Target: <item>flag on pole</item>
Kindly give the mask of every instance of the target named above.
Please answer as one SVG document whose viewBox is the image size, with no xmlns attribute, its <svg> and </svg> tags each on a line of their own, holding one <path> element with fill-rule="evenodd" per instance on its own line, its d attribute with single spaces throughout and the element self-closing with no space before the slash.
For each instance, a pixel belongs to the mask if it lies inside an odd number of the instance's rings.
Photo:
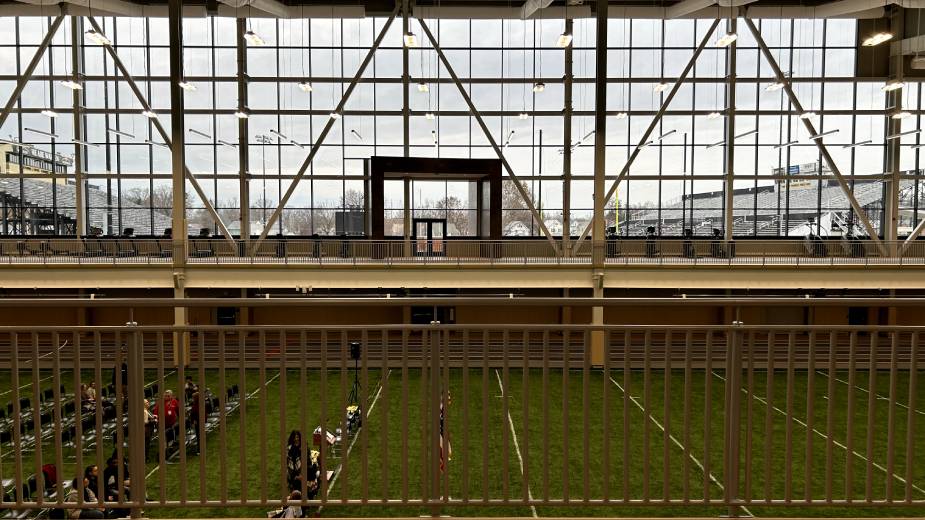
<svg viewBox="0 0 925 520">
<path fill-rule="evenodd" d="M 446 425 L 446 409 L 445 404 L 448 404 L 449 400 L 449 395 L 447 394 L 447 401 L 441 401 L 439 419 L 439 467 L 441 474 L 446 472 L 446 462 L 452 458 L 452 450 L 448 436 Z"/>
</svg>

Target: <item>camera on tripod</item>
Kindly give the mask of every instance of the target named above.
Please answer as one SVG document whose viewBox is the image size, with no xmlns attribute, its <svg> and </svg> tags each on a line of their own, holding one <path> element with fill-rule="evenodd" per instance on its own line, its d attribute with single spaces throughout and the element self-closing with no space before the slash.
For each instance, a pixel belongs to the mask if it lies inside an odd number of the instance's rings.
<svg viewBox="0 0 925 520">
<path fill-rule="evenodd" d="M 362 353 L 362 348 L 361 343 L 357 341 L 349 342 L 349 352 L 351 359 L 355 362 L 354 371 L 354 381 L 348 399 L 348 405 L 346 409 L 346 421 L 348 433 L 352 433 L 358 430 L 362 425 L 362 416 L 359 404 L 360 381 L 359 378 L 359 363 Z"/>
</svg>

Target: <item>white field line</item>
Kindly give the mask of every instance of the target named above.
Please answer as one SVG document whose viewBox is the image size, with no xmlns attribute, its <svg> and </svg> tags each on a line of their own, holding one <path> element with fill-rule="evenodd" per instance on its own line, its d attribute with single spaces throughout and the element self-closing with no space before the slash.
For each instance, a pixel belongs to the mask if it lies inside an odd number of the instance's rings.
<svg viewBox="0 0 925 520">
<path fill-rule="evenodd" d="M 367 422 L 372 413 L 373 410 L 381 395 L 382 389 L 382 384 L 380 383 L 379 387 L 370 405 L 369 409 L 366 413 Z M 349 456 L 358 438 L 361 437 L 360 436 L 358 431 L 354 436 L 345 453 L 341 460 L 345 460 Z M 341 472 L 340 469 L 343 465 L 343 461 L 335 473 L 327 490 L 329 496 L 336 483 Z M 386 378 L 387 380 L 392 370 L 389 369 L 386 374 Z M 362 424 L 362 428 L 366 428 L 366 424 Z M 319 508 L 320 513 L 321 508 Z"/>
<path fill-rule="evenodd" d="M 865 462 L 870 462 L 872 466 L 876 468 L 885 474 L 890 475 L 885 467 L 878 463 L 869 459 L 854 449 L 850 452 L 858 458 Z M 847 452 L 847 446 L 835 439 L 831 438 L 832 444 Z M 824 439 L 829 440 L 831 439 L 824 433 L 813 427 L 813 432 Z M 793 421 L 805 428 L 808 428 L 807 423 L 793 416 Z M 754 398 L 768 407 L 767 400 L 753 393 Z M 901 483 L 906 484 L 906 480 L 902 477 L 894 473 L 891 476 Z M 917 491 L 925 495 L 925 490 L 913 483 L 910 486 Z M 776 406 L 772 406 L 773 409 L 786 417 L 787 415 L 785 411 Z M 712 370 L 713 375 L 724 381 L 727 379 Z M 741 388 L 743 393 L 747 393 L 746 388 Z"/>
<path fill-rule="evenodd" d="M 875 392 L 875 396 L 880 400 L 889 401 L 889 397 Z M 854 388 L 863 392 L 864 393 L 871 393 L 868 389 L 859 386 L 855 383 Z M 850 386 L 849 382 L 845 380 L 835 377 L 834 380 L 847 386 Z M 908 410 L 910 409 L 908 405 L 898 402 L 894 403 L 901 408 Z M 821 370 L 818 370 L 815 372 L 826 377 L 830 377 L 827 373 Z M 916 414 L 925 415 L 925 411 L 917 409 L 913 410 Z"/>
<path fill-rule="evenodd" d="M 720 481 L 710 472 L 706 472 L 705 468 L 700 460 L 690 451 L 689 457 L 694 464 L 699 468 L 701 472 L 706 474 L 711 481 L 722 491 L 724 491 L 724 487 Z M 669 438 L 680 450 L 685 451 L 684 445 L 673 435 L 669 433 Z M 652 414 L 647 414 L 649 419 L 663 432 L 666 432 L 664 427 Z M 636 406 L 641 411 L 645 414 L 645 408 L 639 402 L 638 398 L 634 396 L 629 396 L 629 398 Z M 610 381 L 615 384 L 620 391 L 625 394 L 625 390 L 617 381 L 610 377 Z M 742 510 L 751 517 L 755 515 L 745 507 L 741 506 Z"/>
<path fill-rule="evenodd" d="M 522 477 L 525 475 L 524 468 L 524 462 L 520 448 L 514 424 L 509 409 L 506 417 L 509 425 L 519 463 Z M 505 389 L 498 371 L 496 368 L 495 372 L 499 387 L 503 395 L 505 395 Z M 534 498 L 530 486 L 529 482 L 526 482 L 528 497 L 528 499 L 532 502 Z M 531 504 L 530 507 L 533 518 L 538 518 L 539 516 L 534 505 Z"/>
<path fill-rule="evenodd" d="M 274 376 L 269 379 L 262 385 L 250 393 L 245 396 L 244 402 L 250 399 L 263 389 L 263 387 L 267 386 L 280 377 L 280 373 L 276 373 Z M 151 477 L 160 467 L 160 462 L 146 475 L 145 480 Z M 228 418 L 226 415 L 226 421 Z"/>
</svg>

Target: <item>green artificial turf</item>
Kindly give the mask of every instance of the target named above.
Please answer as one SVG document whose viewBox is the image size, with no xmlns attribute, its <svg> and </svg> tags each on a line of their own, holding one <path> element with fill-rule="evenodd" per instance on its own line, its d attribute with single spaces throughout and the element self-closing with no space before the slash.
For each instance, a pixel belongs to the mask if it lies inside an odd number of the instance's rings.
<svg viewBox="0 0 925 520">
<path fill-rule="evenodd" d="M 340 470 L 328 490 L 328 503 L 319 514 L 326 516 L 412 516 L 438 514 L 472 516 L 717 516 L 729 513 L 725 506 L 701 504 L 705 497 L 720 501 L 725 483 L 725 372 L 633 370 L 612 369 L 608 377 L 600 370 L 531 369 L 471 367 L 467 373 L 455 368 L 438 375 L 448 386 L 452 401 L 446 410 L 446 426 L 453 450 L 438 495 L 454 504 L 375 505 L 381 499 L 418 501 L 431 494 L 426 431 L 432 418 L 431 374 L 415 369 L 368 370 L 363 385 L 368 417 L 358 436 L 346 439 L 338 455 L 326 454 L 327 468 Z M 872 416 L 868 416 L 870 373 L 858 370 L 851 388 L 846 371 L 837 371 L 831 380 L 824 366 L 818 371 L 775 369 L 769 385 L 769 372 L 744 368 L 739 396 L 738 496 L 754 501 L 739 512 L 763 516 L 923 516 L 925 507 L 892 506 L 762 505 L 764 498 L 863 499 L 868 488 L 875 500 L 906 498 L 908 407 L 890 406 L 884 398 L 894 393 L 899 404 L 909 404 L 909 372 L 875 373 Z M 286 492 L 283 468 L 286 435 L 293 429 L 302 430 L 307 440 L 321 420 L 323 387 L 328 430 L 338 428 L 353 380 L 353 372 L 267 368 L 264 373 L 252 368 L 243 373 L 242 395 L 248 395 L 244 414 L 236 410 L 226 418 L 223 444 L 220 429 L 208 434 L 202 456 L 189 453 L 162 464 L 147 462 L 147 517 L 264 516 L 269 506 L 201 508 L 196 500 L 279 500 Z M 911 499 L 925 501 L 925 384 L 918 383 L 911 418 L 913 429 Z M 185 370 L 217 393 L 222 391 L 219 370 Z M 11 478 L 16 467 L 10 445 L 2 445 L 2 478 Z M 11 380 L 9 371 L 0 374 L 0 406 L 9 401 Z M 22 453 L 22 471 L 25 477 L 37 467 L 34 450 Z M 77 472 L 75 450 L 63 449 L 64 472 Z M 181 374 L 169 371 L 163 388 L 183 389 Z M 241 373 L 233 368 L 225 371 L 225 386 L 242 383 Z M 341 498 L 359 499 L 366 496 L 372 505 L 338 505 Z M 157 506 L 160 499 L 190 501 L 183 507 Z M 96 461 L 96 448 L 83 451 L 83 465 Z M 27 385 L 34 378 L 30 370 L 20 372 L 19 385 Z M 54 442 L 43 444 L 43 459 L 55 455 Z M 853 399 L 853 429 L 848 432 L 849 398 Z M 63 372 L 61 383 L 73 387 L 73 373 Z M 607 496 L 614 504 L 588 505 L 581 500 L 598 501 Z M 107 440 L 101 448 L 104 460 L 113 450 Z M 533 508 L 521 504 L 525 496 L 538 502 Z M 891 422 L 894 441 L 891 452 L 887 438 Z M 146 371 L 146 381 L 157 380 L 157 371 Z M 690 504 L 664 505 L 663 497 Z M 567 498 L 569 505 L 541 504 Z M 867 444 L 868 422 L 874 427 Z M 634 505 L 619 504 L 627 497 Z"/>
</svg>

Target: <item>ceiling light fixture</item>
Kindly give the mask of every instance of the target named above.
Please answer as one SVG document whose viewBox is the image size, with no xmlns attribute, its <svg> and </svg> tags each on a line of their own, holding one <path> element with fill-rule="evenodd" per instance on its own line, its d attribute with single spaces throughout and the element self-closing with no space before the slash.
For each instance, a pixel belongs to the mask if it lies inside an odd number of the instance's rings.
<svg viewBox="0 0 925 520">
<path fill-rule="evenodd" d="M 83 88 L 81 84 L 75 81 L 71 80 L 63 80 L 58 82 L 60 85 L 71 90 L 82 90 Z"/>
<path fill-rule="evenodd" d="M 617 120 L 622 120 L 627 118 L 628 116 L 629 115 L 625 112 L 620 112 L 615 116 Z"/>
<path fill-rule="evenodd" d="M 116 129 L 111 128 L 107 128 L 107 132 L 120 136 L 128 138 L 134 138 L 136 137 L 132 134 Z"/>
<path fill-rule="evenodd" d="M 409 31 L 403 35 L 403 40 L 405 47 L 418 47 L 418 40 L 416 35 L 411 31 Z"/>
<path fill-rule="evenodd" d="M 110 46 L 112 45 L 112 41 L 102 33 L 96 31 L 95 29 L 91 28 L 84 33 L 86 37 L 99 45 Z"/>
<path fill-rule="evenodd" d="M 341 116 L 338 112 L 334 111 L 332 111 L 329 115 L 331 119 L 338 120 Z"/>
<path fill-rule="evenodd" d="M 140 113 L 144 116 L 150 119 L 155 119 L 158 117 L 156 113 L 152 110 L 148 109 L 145 109 Z"/>
<path fill-rule="evenodd" d="M 25 127 L 24 131 L 38 134 L 42 135 L 56 139 L 59 138 L 59 135 L 51 132 Z"/>
<path fill-rule="evenodd" d="M 428 112 L 425 114 L 425 118 L 428 120 L 434 120 L 435 118 L 435 114 L 432 112 Z"/>
<path fill-rule="evenodd" d="M 101 146 L 100 145 L 81 140 L 73 139 L 70 141 L 74 144 L 81 145 L 87 147 L 93 147 L 98 148 Z"/>
<path fill-rule="evenodd" d="M 298 83 L 298 88 L 302 91 L 308 93 L 312 92 L 313 90 L 312 84 L 306 81 L 305 81 Z"/>
<path fill-rule="evenodd" d="M 571 32 L 565 31 L 560 34 L 555 45 L 560 48 L 566 48 L 570 46 L 573 40 L 573 36 Z"/>
<path fill-rule="evenodd" d="M 56 118 L 58 117 L 58 113 L 51 109 L 42 109 L 41 114 L 47 117 L 52 118 Z"/>
<path fill-rule="evenodd" d="M 913 135 L 921 133 L 923 131 L 920 129 L 914 129 L 916 130 L 911 130 L 894 134 L 890 134 L 885 137 L 885 139 L 890 140 L 898 139 L 904 136 Z"/>
<path fill-rule="evenodd" d="M 255 46 L 264 46 L 266 43 L 264 39 L 252 30 L 247 30 L 244 34 L 244 38 L 248 44 Z"/>
<path fill-rule="evenodd" d="M 733 32 L 728 32 L 721 36 L 715 43 L 715 47 L 721 48 L 726 47 L 730 45 L 737 40 L 737 34 Z"/>
<path fill-rule="evenodd" d="M 512 138 L 516 131 L 512 130 L 511 129 L 503 145 L 503 148 L 507 148 L 510 144 Z"/>
<path fill-rule="evenodd" d="M 246 108 L 242 108 L 235 112 L 234 116 L 239 119 L 248 119 L 249 117 L 249 113 L 247 109 Z"/>
<path fill-rule="evenodd" d="M 217 140 L 218 144 L 229 147 L 232 147 L 232 149 L 235 145 L 225 140 Z"/>
<path fill-rule="evenodd" d="M 720 140 L 720 141 L 714 143 L 707 146 L 706 149 L 708 149 L 723 145 L 725 142 L 724 140 Z"/>
<path fill-rule="evenodd" d="M 776 81 L 776 82 L 769 84 L 765 89 L 766 92 L 773 92 L 778 91 L 784 88 L 785 87 L 785 83 L 784 82 Z"/>
<path fill-rule="evenodd" d="M 425 93 L 429 92 L 429 85 L 424 82 L 420 82 L 417 84 L 417 88 L 419 92 Z"/>
<path fill-rule="evenodd" d="M 906 119 L 912 117 L 911 113 L 907 111 L 899 111 L 899 112 L 892 113 L 891 118 L 895 120 L 899 120 Z"/>
<path fill-rule="evenodd" d="M 661 83 L 656 83 L 653 87 L 653 91 L 657 93 L 663 92 L 663 91 L 667 90 L 668 86 L 668 84 L 664 82 L 659 82 Z"/>
<path fill-rule="evenodd" d="M 870 144 L 872 143 L 872 140 L 866 140 L 864 141 L 863 141 L 846 145 L 843 146 L 844 149 L 850 149 Z"/>
<path fill-rule="evenodd" d="M 363 142 L 363 138 L 355 129 L 351 129 L 350 132 L 355 137 L 356 137 L 358 141 Z"/>
<path fill-rule="evenodd" d="M 168 148 L 168 145 L 165 143 L 156 142 L 151 140 L 145 140 L 144 142 L 145 144 Z"/>
<path fill-rule="evenodd" d="M 531 90 L 535 93 L 543 93 L 546 87 L 544 83 L 542 82 L 535 82 Z"/>
<path fill-rule="evenodd" d="M 837 129 L 833 129 L 833 130 L 826 131 L 810 137 L 810 139 L 815 140 L 819 140 L 826 136 L 835 134 L 839 132 L 841 130 Z"/>
<path fill-rule="evenodd" d="M 893 79 L 886 82 L 881 88 L 881 92 L 889 92 L 901 89 L 905 87 L 906 83 L 898 79 Z"/>
<path fill-rule="evenodd" d="M 432 130 L 431 132 L 434 146 L 437 147 L 438 147 L 438 143 L 437 134 L 435 130 Z"/>
<path fill-rule="evenodd" d="M 269 129 L 269 133 L 276 135 L 280 140 L 288 141 L 292 141 L 289 137 L 274 129 Z"/>
<path fill-rule="evenodd" d="M 735 136 L 736 139 L 759 133 L 758 132 L 758 129 L 753 129 L 742 133 Z"/>
<path fill-rule="evenodd" d="M 194 84 L 188 81 L 179 81 L 178 86 L 182 89 L 186 91 L 191 91 L 189 92 L 197 91 L 197 86 Z"/>
<path fill-rule="evenodd" d="M 677 132 L 677 129 L 673 129 L 660 135 L 656 140 L 660 141 L 673 134 Z"/>
<path fill-rule="evenodd" d="M 800 118 L 804 120 L 814 119 L 817 115 L 815 112 L 811 111 L 806 111 L 801 114 L 800 113 Z"/>
<path fill-rule="evenodd" d="M 794 140 L 784 143 L 778 144 L 773 147 L 775 150 L 789 147 L 798 144 L 798 140 Z"/>
<path fill-rule="evenodd" d="M 888 41 L 893 38 L 893 34 L 889 32 L 878 32 L 866 38 L 862 43 L 863 46 L 872 47 Z"/>
<path fill-rule="evenodd" d="M 706 116 L 708 120 L 712 120 L 720 118 L 722 115 L 722 113 L 718 111 L 715 111 L 710 113 Z"/>
<path fill-rule="evenodd" d="M 192 128 L 187 130 L 190 131 L 188 132 L 198 135 L 207 139 L 211 139 L 210 135 L 198 130 Z"/>
<path fill-rule="evenodd" d="M 522 113 L 519 113 L 518 118 L 521 120 L 527 120 L 529 117 L 528 113 L 524 112 L 520 112 Z"/>
</svg>

